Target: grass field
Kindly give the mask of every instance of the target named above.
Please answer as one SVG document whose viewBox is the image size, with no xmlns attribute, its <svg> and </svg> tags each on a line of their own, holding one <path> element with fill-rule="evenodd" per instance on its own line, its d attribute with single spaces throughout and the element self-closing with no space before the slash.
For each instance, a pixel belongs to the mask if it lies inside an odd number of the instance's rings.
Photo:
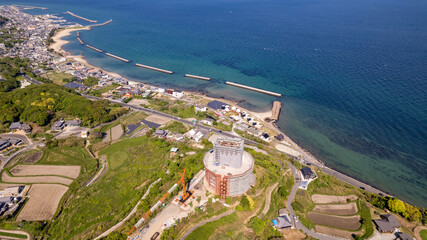
<svg viewBox="0 0 427 240">
<path fill-rule="evenodd" d="M 420 235 L 423 240 L 427 240 L 427 230 L 422 230 L 421 232 L 420 230 Z"/>
<path fill-rule="evenodd" d="M 69 80 L 73 78 L 74 77 L 70 74 L 63 72 L 56 72 L 52 71 L 54 72 L 50 72 L 47 74 L 47 78 L 51 80 L 56 84 L 61 85 L 63 85 L 67 82 L 63 82 L 63 79 L 69 79 Z"/>
<path fill-rule="evenodd" d="M 237 213 L 233 213 L 229 215 L 212 222 L 206 224 L 198 228 L 191 233 L 186 239 L 187 240 L 191 240 L 208 239 L 220 225 L 230 224 L 234 223 L 237 219 Z"/>
<path fill-rule="evenodd" d="M 164 107 L 159 110 L 169 114 L 180 117 L 181 118 L 191 118 L 196 117 L 196 114 L 194 106 L 187 106 L 184 102 L 180 101 L 178 101 L 174 104 L 166 108 Z"/>
<path fill-rule="evenodd" d="M 26 235 L 13 233 L 4 232 L 0 231 L 0 236 L 12 237 L 16 238 L 25 239 L 28 237 Z"/>
<path fill-rule="evenodd" d="M 176 181 L 175 174 L 185 166 L 190 176 L 202 168 L 202 164 L 195 164 L 202 155 L 198 154 L 180 160 L 180 167 L 169 159 L 169 151 L 172 146 L 163 140 L 151 138 L 142 137 L 123 140 L 112 145 L 100 151 L 99 156 L 106 155 L 109 166 L 104 176 L 97 182 L 89 187 L 79 189 L 64 207 L 63 212 L 56 221 L 52 223 L 49 233 L 53 239 L 92 239 L 125 217 L 135 205 L 145 191 L 145 187 L 138 188 L 142 183 L 150 179 L 156 179 L 162 176 L 162 183 L 159 187 L 155 189 L 159 194 L 167 190 L 168 185 L 163 183 L 163 180 L 168 183 L 172 183 Z M 179 144 L 179 148 L 185 151 L 187 146 Z M 168 175 L 165 174 L 167 167 L 172 173 Z"/>
<path fill-rule="evenodd" d="M 175 121 L 172 122 L 167 124 L 165 127 L 164 127 L 160 129 L 167 130 L 168 130 L 172 132 L 179 133 L 183 134 L 187 132 L 187 127 L 185 127 L 183 123 Z"/>
</svg>

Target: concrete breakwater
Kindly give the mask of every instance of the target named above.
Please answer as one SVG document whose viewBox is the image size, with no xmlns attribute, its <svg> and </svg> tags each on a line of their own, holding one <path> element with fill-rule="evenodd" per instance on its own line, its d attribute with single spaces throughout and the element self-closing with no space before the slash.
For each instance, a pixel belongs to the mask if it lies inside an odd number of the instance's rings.
<svg viewBox="0 0 427 240">
<path fill-rule="evenodd" d="M 279 97 L 283 96 L 279 93 L 277 93 L 269 91 L 256 88 L 240 84 L 239 84 L 232 82 L 227 81 L 226 84 L 229 85 L 246 89 L 262 93 L 278 97 Z"/>
<path fill-rule="evenodd" d="M 83 45 L 84 43 L 78 36 L 77 39 L 80 43 L 81 44 Z"/>
<path fill-rule="evenodd" d="M 89 45 L 86 45 L 86 47 L 87 47 L 98 52 L 102 53 L 103 51 L 99 49 Z"/>
<path fill-rule="evenodd" d="M 91 20 L 80 16 L 73 13 L 69 11 L 66 12 L 66 13 L 72 16 L 88 22 L 95 23 L 99 22 L 95 20 Z"/>
<path fill-rule="evenodd" d="M 158 68 L 145 65 L 137 63 L 135 65 L 139 67 L 145 68 L 148 69 L 157 71 L 169 74 L 173 74 L 173 71 L 166 70 Z"/>
<path fill-rule="evenodd" d="M 122 58 L 118 56 L 108 53 L 106 53 L 106 55 L 117 59 L 128 63 L 129 62 L 131 61 L 124 58 Z"/>
<path fill-rule="evenodd" d="M 106 25 L 112 22 L 114 20 L 111 19 L 103 23 L 91 25 L 87 26 L 90 28 L 93 27 L 97 27 Z"/>
<path fill-rule="evenodd" d="M 199 76 L 190 74 L 185 74 L 185 77 L 190 78 L 198 79 L 203 80 L 209 81 L 212 79 L 208 77 Z"/>
</svg>

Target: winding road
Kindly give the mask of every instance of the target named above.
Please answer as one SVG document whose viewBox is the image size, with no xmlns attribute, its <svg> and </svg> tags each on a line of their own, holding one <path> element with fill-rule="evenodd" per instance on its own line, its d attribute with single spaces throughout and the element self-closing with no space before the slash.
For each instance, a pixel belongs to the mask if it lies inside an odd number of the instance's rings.
<svg viewBox="0 0 427 240">
<path fill-rule="evenodd" d="M 143 200 L 147 197 L 150 191 L 151 187 L 159 181 L 162 179 L 160 178 L 158 179 L 152 183 L 150 185 L 145 193 L 142 197 L 137 203 L 130 213 L 121 221 L 103 233 L 94 239 L 95 240 L 105 237 L 110 233 L 116 230 L 130 218 L 137 210 L 137 208 L 141 202 Z"/>
<path fill-rule="evenodd" d="M 32 237 L 28 232 L 20 230 L 8 230 L 0 229 L 0 232 L 10 233 L 19 234 L 27 236 L 26 240 L 31 240 L 32 238 Z M 0 239 L 20 239 L 22 238 L 8 237 L 1 237 L 0 235 Z"/>
</svg>

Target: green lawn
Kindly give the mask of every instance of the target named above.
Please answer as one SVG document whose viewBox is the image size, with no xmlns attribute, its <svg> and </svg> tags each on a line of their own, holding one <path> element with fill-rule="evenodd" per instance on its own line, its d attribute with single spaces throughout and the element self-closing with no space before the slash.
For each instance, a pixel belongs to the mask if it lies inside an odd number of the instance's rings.
<svg viewBox="0 0 427 240">
<path fill-rule="evenodd" d="M 164 107 L 159 110 L 169 114 L 180 117 L 181 118 L 192 118 L 196 117 L 196 114 L 195 109 L 193 105 L 187 106 L 184 102 L 180 101 L 178 101 L 174 104 L 166 108 Z"/>
<path fill-rule="evenodd" d="M 62 85 L 66 84 L 66 82 L 63 82 L 63 79 L 69 79 L 69 80 L 73 78 L 74 77 L 70 74 L 63 72 L 51 72 L 47 74 L 47 78 L 53 81 L 55 84 Z"/>
<path fill-rule="evenodd" d="M 114 89 L 118 87 L 119 86 L 121 85 L 114 83 L 112 85 L 104 87 L 104 88 L 99 89 L 95 90 L 91 90 L 88 94 L 100 97 L 102 94 Z"/>
<path fill-rule="evenodd" d="M 422 230 L 420 233 L 420 235 L 423 240 L 427 240 L 427 230 Z"/>
<path fill-rule="evenodd" d="M 161 129 L 166 130 L 168 130 L 172 132 L 179 133 L 183 134 L 187 132 L 187 128 L 185 127 L 183 123 L 174 121 L 171 123 L 170 123 L 166 126 Z"/>
<path fill-rule="evenodd" d="M 26 235 L 13 233 L 1 232 L 0 230 L 0 236 L 14 237 L 15 238 L 26 239 L 27 237 Z"/>
<path fill-rule="evenodd" d="M 231 224 L 237 220 L 237 214 L 235 213 L 230 214 L 230 215 L 223 217 L 218 220 L 211 222 L 207 223 L 193 231 L 186 239 L 187 240 L 191 240 L 208 239 L 220 225 Z"/>
<path fill-rule="evenodd" d="M 142 137 L 123 140 L 100 151 L 99 156 L 105 155 L 107 157 L 108 165 L 105 175 L 93 185 L 79 189 L 67 203 L 58 219 L 52 223 L 49 233 L 52 239 L 91 239 L 123 219 L 131 210 L 144 193 L 148 184 L 142 188 L 136 188 L 147 180 L 153 181 L 161 177 L 163 182 L 159 187 L 153 190 L 153 196 L 144 202 L 144 205 L 150 205 L 160 197 L 177 179 L 177 172 L 186 167 L 190 177 L 204 166 L 200 160 L 203 156 L 201 152 L 195 155 L 179 159 L 178 164 L 169 158 L 170 143 L 161 139 Z M 172 172 L 168 175 L 165 174 L 167 167 Z M 185 150 L 186 145 L 178 145 L 179 148 Z"/>
</svg>

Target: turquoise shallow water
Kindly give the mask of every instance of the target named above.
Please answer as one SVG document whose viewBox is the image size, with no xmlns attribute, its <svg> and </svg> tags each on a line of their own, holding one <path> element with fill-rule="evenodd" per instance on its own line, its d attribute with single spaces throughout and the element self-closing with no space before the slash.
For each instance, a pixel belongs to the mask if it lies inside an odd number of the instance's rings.
<svg viewBox="0 0 427 240">
<path fill-rule="evenodd" d="M 103 21 L 113 18 L 112 24 L 81 33 L 82 39 L 89 44 L 112 53 L 140 63 L 167 69 L 178 73 L 171 76 L 135 67 L 97 53 L 81 46 L 72 35 L 67 38 L 72 42 L 64 47 L 74 54 L 84 54 L 90 63 L 119 73 L 129 78 L 158 85 L 193 90 L 206 91 L 213 96 L 242 100 L 242 106 L 261 111 L 269 107 L 276 98 L 224 85 L 224 81 L 232 81 L 281 93 L 284 106 L 278 125 L 285 133 L 328 165 L 391 193 L 409 202 L 427 207 L 427 149 L 426 145 L 427 127 L 427 25 L 427 1 L 365 0 L 352 2 L 333 0 L 286 1 L 272 0 L 262 1 L 246 0 L 224 1 L 219 0 L 149 1 L 126 0 L 122 1 L 44 0 L 18 3 L 48 7 L 50 13 L 62 13 L 68 10 L 91 19 Z M 186 73 L 212 77 L 212 82 L 187 79 L 182 76 Z M 86 23 L 67 15 L 62 15 L 73 22 Z M 38 10 L 29 12 L 35 14 L 45 12 Z"/>
</svg>

